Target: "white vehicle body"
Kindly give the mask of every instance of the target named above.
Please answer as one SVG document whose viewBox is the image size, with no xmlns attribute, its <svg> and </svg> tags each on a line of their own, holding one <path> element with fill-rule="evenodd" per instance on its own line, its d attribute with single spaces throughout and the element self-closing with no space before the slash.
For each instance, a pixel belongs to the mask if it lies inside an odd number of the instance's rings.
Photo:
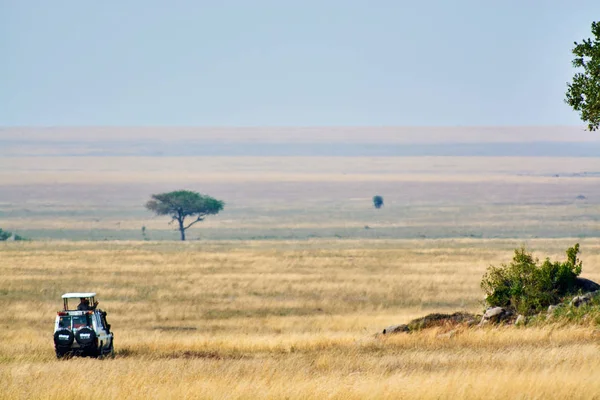
<svg viewBox="0 0 600 400">
<path fill-rule="evenodd" d="M 64 309 L 57 312 L 54 329 L 54 339 L 56 355 L 61 358 L 67 355 L 78 355 L 98 357 L 113 355 L 114 351 L 113 341 L 114 335 L 110 330 L 110 326 L 106 320 L 106 312 L 88 304 L 95 304 L 95 293 L 67 293 L 62 296 L 64 304 Z M 80 302 L 79 309 L 72 307 L 73 303 L 69 304 L 69 299 L 74 300 L 86 299 L 88 305 L 83 305 L 84 301 Z"/>
</svg>

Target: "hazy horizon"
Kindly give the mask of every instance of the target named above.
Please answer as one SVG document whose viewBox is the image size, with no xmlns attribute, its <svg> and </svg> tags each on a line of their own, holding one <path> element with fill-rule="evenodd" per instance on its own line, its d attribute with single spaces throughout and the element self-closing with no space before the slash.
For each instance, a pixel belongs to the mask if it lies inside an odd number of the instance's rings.
<svg viewBox="0 0 600 400">
<path fill-rule="evenodd" d="M 482 142 L 524 142 L 547 141 L 580 142 L 600 142 L 600 133 L 588 131 L 583 125 L 511 126 L 500 125 L 496 126 L 376 126 L 216 126 L 101 126 L 20 126 L 12 127 L 0 125 L 0 140 L 16 136 L 20 139 L 59 141 L 63 140 L 98 141 L 103 139 L 112 140 L 153 139 L 171 140 L 200 139 L 231 141 L 257 140 L 269 142 L 319 142 L 328 141 L 397 143 Z"/>
<path fill-rule="evenodd" d="M 571 157 L 597 157 L 600 152 L 600 141 L 594 132 L 588 132 L 579 127 L 367 127 L 244 128 L 156 127 L 137 128 L 99 127 L 78 128 L 72 127 L 24 128 L 0 128 L 0 156 L 9 157 L 48 156 L 177 156 L 336 156 L 349 157 L 478 156 Z"/>
</svg>

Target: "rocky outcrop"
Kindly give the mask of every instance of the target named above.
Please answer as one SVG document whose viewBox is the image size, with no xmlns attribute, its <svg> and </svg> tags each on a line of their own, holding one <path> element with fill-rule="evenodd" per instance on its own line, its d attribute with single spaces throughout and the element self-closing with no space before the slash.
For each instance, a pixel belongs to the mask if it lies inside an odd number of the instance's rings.
<svg viewBox="0 0 600 400">
<path fill-rule="evenodd" d="M 585 278 L 578 277 L 576 278 L 576 282 L 575 284 L 576 288 L 584 292 L 594 292 L 600 290 L 600 284 Z"/>
<path fill-rule="evenodd" d="M 410 330 L 407 325 L 403 324 L 399 325 L 393 325 L 383 329 L 383 334 L 389 334 L 398 333 L 409 332 Z"/>
<path fill-rule="evenodd" d="M 408 333 L 434 327 L 441 327 L 441 333 L 437 337 L 453 337 L 456 332 L 455 327 L 460 326 L 466 327 L 477 325 L 477 320 L 480 320 L 479 326 L 490 324 L 513 324 L 520 327 L 535 319 L 535 316 L 527 317 L 523 315 L 516 315 L 515 311 L 504 307 L 489 307 L 482 316 L 461 312 L 456 312 L 452 314 L 447 314 L 433 313 L 421 318 L 415 319 L 407 324 L 393 325 L 383 329 L 383 334 Z M 551 321 L 557 314 L 557 310 L 564 307 L 580 307 L 591 302 L 597 297 L 600 297 L 600 285 L 590 280 L 583 278 L 577 278 L 577 285 L 580 291 L 584 288 L 598 288 L 581 295 L 575 296 L 568 304 L 566 299 L 563 303 L 548 306 L 546 315 L 541 314 L 539 315 Z"/>
<path fill-rule="evenodd" d="M 576 307 L 578 307 L 588 303 L 595 297 L 600 294 L 600 291 L 593 291 L 595 292 L 590 292 L 583 295 L 576 296 L 571 300 L 570 305 Z"/>
<path fill-rule="evenodd" d="M 498 323 L 504 321 L 508 319 L 512 316 L 512 313 L 508 310 L 502 307 L 489 307 L 486 311 L 482 317 L 480 325 L 484 325 L 490 323 Z"/>
<path fill-rule="evenodd" d="M 472 325 L 476 323 L 477 317 L 475 315 L 463 312 L 456 312 L 452 314 L 433 313 L 421 318 L 415 319 L 408 324 L 410 330 L 419 330 L 439 326 L 451 326 L 463 324 L 468 325 Z"/>
<path fill-rule="evenodd" d="M 480 316 L 463 312 L 456 312 L 452 314 L 446 314 L 436 313 L 430 314 L 424 317 L 413 320 L 407 324 L 399 325 L 393 325 L 388 327 L 383 330 L 383 334 L 406 333 L 434 327 L 452 327 L 461 325 L 468 326 L 475 325 Z"/>
</svg>

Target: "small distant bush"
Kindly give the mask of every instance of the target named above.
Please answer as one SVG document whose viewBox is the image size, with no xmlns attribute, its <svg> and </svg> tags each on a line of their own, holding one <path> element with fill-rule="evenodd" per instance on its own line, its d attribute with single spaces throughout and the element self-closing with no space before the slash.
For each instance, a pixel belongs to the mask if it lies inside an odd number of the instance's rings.
<svg viewBox="0 0 600 400">
<path fill-rule="evenodd" d="M 512 262 L 508 265 L 504 264 L 498 267 L 490 266 L 481 281 L 481 287 L 486 295 L 486 302 L 491 306 L 498 306 L 512 309 L 521 314 L 530 315 L 541 311 L 550 305 L 559 303 L 564 296 L 575 292 L 576 288 L 577 276 L 582 272 L 582 263 L 577 257 L 579 250 L 579 243 L 566 250 L 567 260 L 563 262 L 552 262 L 548 257 L 542 264 L 523 248 L 516 249 Z"/>
<path fill-rule="evenodd" d="M 376 209 L 378 209 L 382 207 L 384 203 L 383 198 L 383 197 L 379 195 L 375 195 L 372 200 L 373 200 L 373 204 Z"/>
<path fill-rule="evenodd" d="M 11 232 L 5 231 L 0 228 L 0 241 L 5 241 L 12 237 L 13 235 Z M 14 236 L 14 240 L 19 241 L 27 240 L 27 239 L 19 235 L 15 234 Z"/>
</svg>

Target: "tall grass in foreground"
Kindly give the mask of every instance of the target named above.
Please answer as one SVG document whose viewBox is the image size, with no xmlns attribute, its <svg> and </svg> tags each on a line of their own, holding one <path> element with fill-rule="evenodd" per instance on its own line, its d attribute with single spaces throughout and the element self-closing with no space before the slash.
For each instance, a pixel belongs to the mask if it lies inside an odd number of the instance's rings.
<svg viewBox="0 0 600 400">
<path fill-rule="evenodd" d="M 12 243 L 0 246 L 0 398 L 14 399 L 129 398 L 316 398 L 593 398 L 600 392 L 599 333 L 593 320 L 573 325 L 446 330 L 438 327 L 418 333 L 385 337 L 374 335 L 384 327 L 437 311 L 481 311 L 483 295 L 478 285 L 486 266 L 508 261 L 518 243 L 507 241 L 454 240 L 450 241 L 351 241 L 200 243 Z M 55 311 L 61 307 L 60 295 L 65 291 L 96 290 L 113 327 L 117 353 L 115 360 L 74 359 L 60 362 L 54 358 L 51 333 Z M 600 240 L 581 240 L 584 277 L 600 279 Z M 527 247 L 556 259 L 573 240 L 530 240 Z"/>
</svg>

